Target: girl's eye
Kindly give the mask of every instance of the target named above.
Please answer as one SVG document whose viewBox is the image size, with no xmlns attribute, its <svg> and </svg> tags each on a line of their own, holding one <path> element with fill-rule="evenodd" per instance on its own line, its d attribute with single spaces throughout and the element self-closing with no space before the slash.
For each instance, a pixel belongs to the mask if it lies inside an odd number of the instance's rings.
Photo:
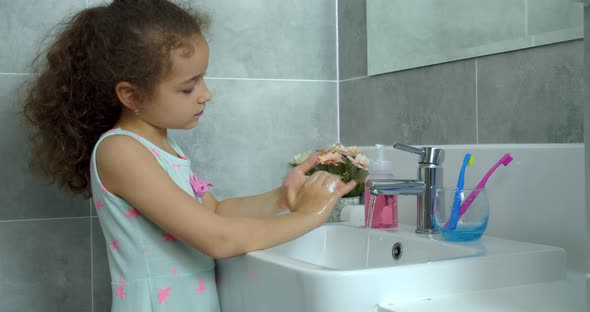
<svg viewBox="0 0 590 312">
<path fill-rule="evenodd" d="M 191 92 L 195 89 L 193 88 L 189 89 L 180 91 L 184 93 L 186 94 L 188 94 L 193 93 Z"/>
</svg>

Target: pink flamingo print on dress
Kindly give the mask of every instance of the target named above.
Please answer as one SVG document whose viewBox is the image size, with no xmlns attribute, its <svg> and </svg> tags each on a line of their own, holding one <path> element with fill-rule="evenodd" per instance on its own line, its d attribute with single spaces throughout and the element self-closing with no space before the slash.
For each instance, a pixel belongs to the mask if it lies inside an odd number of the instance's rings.
<svg viewBox="0 0 590 312">
<path fill-rule="evenodd" d="M 186 160 L 188 160 L 188 158 L 181 154 L 178 154 L 179 158 Z"/>
<path fill-rule="evenodd" d="M 180 168 L 181 166 L 181 165 L 176 163 L 172 163 L 171 167 L 172 166 L 174 168 Z"/>
<path fill-rule="evenodd" d="M 126 214 L 125 215 L 126 218 L 136 218 L 140 216 L 139 212 L 137 210 L 133 209 L 128 209 L 128 213 Z"/>
<path fill-rule="evenodd" d="M 105 207 L 105 203 L 101 202 L 103 201 L 98 200 L 95 202 L 95 206 L 97 210 L 101 209 L 101 208 Z"/>
<path fill-rule="evenodd" d="M 112 248 L 117 250 L 121 249 L 119 247 L 119 242 L 118 240 L 114 240 L 110 242 L 109 245 L 111 245 Z"/>
<path fill-rule="evenodd" d="M 161 303 L 165 301 L 167 305 L 168 304 L 167 297 L 171 296 L 170 295 L 169 292 L 171 289 L 171 287 L 169 287 L 164 290 L 163 291 L 160 287 L 159 290 L 158 298 L 159 300 L 159 304 L 163 304 Z"/>
<path fill-rule="evenodd" d="M 108 191 L 102 183 L 103 182 L 99 182 L 99 184 L 105 194 L 109 192 Z"/>
<path fill-rule="evenodd" d="M 158 157 L 159 157 L 161 156 L 159 152 L 152 147 L 150 145 L 149 149 Z"/>
<path fill-rule="evenodd" d="M 197 278 L 197 280 L 199 284 L 199 288 L 195 290 L 197 291 L 195 292 L 200 292 L 198 293 L 202 294 L 202 292 L 206 290 L 205 284 L 203 280 L 202 282 L 201 280 Z"/>
<path fill-rule="evenodd" d="M 120 273 L 119 282 L 120 286 L 117 286 L 117 292 L 115 296 L 119 297 L 123 300 L 126 298 L 124 297 L 128 295 L 127 294 L 124 290 L 125 285 L 126 287 L 126 282 L 122 277 Z"/>
<path fill-rule="evenodd" d="M 168 233 L 163 233 L 161 234 L 165 239 L 165 241 L 170 241 L 168 240 L 177 241 L 177 239 L 172 235 Z"/>
<path fill-rule="evenodd" d="M 176 275 L 177 274 L 177 270 L 175 266 L 173 269 L 173 275 Z"/>
<path fill-rule="evenodd" d="M 196 175 L 192 174 L 190 178 L 190 182 L 193 190 L 196 196 L 200 198 L 204 196 L 204 194 L 208 192 L 208 186 L 214 186 L 213 184 L 199 179 Z"/>
<path fill-rule="evenodd" d="M 117 292 L 115 296 L 120 297 L 122 301 L 123 300 L 124 300 L 126 295 L 128 294 L 124 291 L 124 286 L 117 286 Z"/>
</svg>

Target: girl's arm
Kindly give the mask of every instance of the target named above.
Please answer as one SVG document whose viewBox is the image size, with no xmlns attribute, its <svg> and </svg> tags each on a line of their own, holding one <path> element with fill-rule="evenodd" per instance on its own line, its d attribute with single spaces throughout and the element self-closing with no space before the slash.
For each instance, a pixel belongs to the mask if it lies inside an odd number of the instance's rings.
<svg viewBox="0 0 590 312">
<path fill-rule="evenodd" d="M 292 204 L 297 209 L 292 214 L 265 218 L 240 217 L 230 218 L 223 217 L 201 204 L 175 184 L 148 150 L 132 138 L 120 135 L 114 135 L 103 140 L 97 151 L 97 168 L 104 186 L 114 194 L 126 200 L 145 216 L 164 230 L 197 249 L 215 258 L 225 258 L 243 254 L 250 251 L 272 247 L 300 236 L 320 225 L 325 221 L 339 198 L 354 188 L 354 183 L 343 184 L 333 175 L 323 172 L 316 172 L 302 187 Z M 336 191 L 331 191 L 329 186 L 337 182 Z"/>
<path fill-rule="evenodd" d="M 226 217 L 262 217 L 273 216 L 287 208 L 281 201 L 281 188 L 274 189 L 275 190 L 261 194 L 251 196 L 230 198 L 218 202 L 211 193 L 205 193 L 202 199 L 204 204 L 208 207 L 212 208 L 216 214 Z"/>
</svg>

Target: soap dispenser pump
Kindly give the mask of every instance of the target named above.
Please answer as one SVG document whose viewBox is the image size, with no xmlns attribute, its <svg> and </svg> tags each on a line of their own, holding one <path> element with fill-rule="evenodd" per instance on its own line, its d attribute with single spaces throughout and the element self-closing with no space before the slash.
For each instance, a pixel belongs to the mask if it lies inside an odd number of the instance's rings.
<svg viewBox="0 0 590 312">
<path fill-rule="evenodd" d="M 370 227 L 373 228 L 390 228 L 398 226 L 398 208 L 397 210 L 398 200 L 397 195 L 387 195 L 379 194 L 374 202 L 372 221 Z M 369 171 L 366 179 L 393 179 L 393 163 L 385 158 L 385 150 L 383 144 L 376 144 L 376 155 L 374 160 L 369 165 Z M 364 198 L 365 212 L 365 226 L 369 228 L 369 223 L 371 208 L 371 194 L 365 182 Z"/>
</svg>

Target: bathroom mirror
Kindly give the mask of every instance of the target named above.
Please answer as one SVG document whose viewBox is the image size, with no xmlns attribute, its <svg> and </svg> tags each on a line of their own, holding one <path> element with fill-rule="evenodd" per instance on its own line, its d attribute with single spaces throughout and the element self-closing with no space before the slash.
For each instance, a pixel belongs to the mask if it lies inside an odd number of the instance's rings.
<svg viewBox="0 0 590 312">
<path fill-rule="evenodd" d="M 479 56 L 532 47 L 563 41 L 583 38 L 583 4 L 575 0 L 380 0 L 366 0 L 367 34 L 367 67 L 368 75 L 374 75 Z"/>
</svg>

